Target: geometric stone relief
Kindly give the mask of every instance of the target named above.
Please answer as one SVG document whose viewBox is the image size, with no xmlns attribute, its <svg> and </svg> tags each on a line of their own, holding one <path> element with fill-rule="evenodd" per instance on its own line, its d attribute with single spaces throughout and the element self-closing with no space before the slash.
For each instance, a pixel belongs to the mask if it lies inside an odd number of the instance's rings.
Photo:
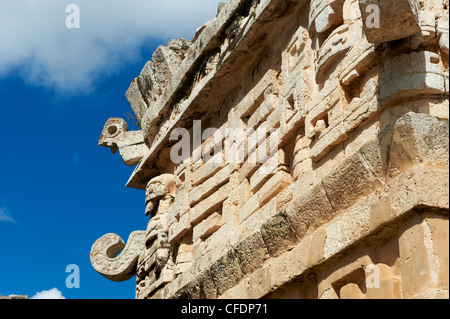
<svg viewBox="0 0 450 319">
<path fill-rule="evenodd" d="M 423 95 L 443 94 L 446 92 L 444 71 L 440 67 L 438 54 L 428 51 L 419 51 L 401 55 L 385 62 L 384 67 L 384 72 L 380 79 L 380 98 L 383 105 L 391 103 L 397 100 Z"/>
<path fill-rule="evenodd" d="M 158 51 L 153 62 L 148 64 L 138 80 L 134 81 L 127 95 L 142 124 L 142 132 L 129 133 L 123 120 L 115 119 L 106 124 L 100 143 L 138 164 L 130 179 L 132 187 L 146 189 L 145 214 L 150 217 L 146 231 L 136 233 L 138 248 L 117 254 L 123 246 L 113 247 L 117 237 L 109 233 L 93 251 L 93 267 L 114 279 L 124 279 L 137 272 L 136 298 L 230 298 L 295 296 L 299 298 L 407 298 L 448 295 L 448 262 L 443 248 L 448 247 L 448 218 L 444 218 L 449 194 L 439 188 L 447 183 L 438 176 L 448 176 L 448 143 L 443 140 L 448 134 L 448 31 L 447 9 L 438 0 L 431 3 L 418 0 L 378 1 L 363 0 L 261 1 L 229 0 L 215 18 L 198 31 L 192 42 L 176 41 Z M 195 136 L 195 120 L 219 128 L 222 137 L 225 130 L 266 130 L 263 135 L 246 135 L 231 141 L 233 152 L 227 149 L 228 140 L 207 138 L 192 147 L 181 163 L 175 163 L 168 157 L 174 142 L 170 140 L 171 127 L 182 127 Z M 370 14 L 366 6 L 378 3 L 382 17 L 381 27 L 373 30 L 364 23 Z M 259 153 L 278 162 L 267 175 L 265 162 L 251 160 Z M 197 161 L 195 154 L 204 153 L 220 162 Z M 433 210 L 417 219 L 426 205 L 442 210 L 435 214 Z M 135 157 L 127 155 L 127 148 L 140 149 Z M 431 184 L 428 194 L 419 183 Z M 421 179 L 421 172 L 432 174 Z M 117 274 L 109 274 L 110 269 L 117 269 Z"/>
</svg>

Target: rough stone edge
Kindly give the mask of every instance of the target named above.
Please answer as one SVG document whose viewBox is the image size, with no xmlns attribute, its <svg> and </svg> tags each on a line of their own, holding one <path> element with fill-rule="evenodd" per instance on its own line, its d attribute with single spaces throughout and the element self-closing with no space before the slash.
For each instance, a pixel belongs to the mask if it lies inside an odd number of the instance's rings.
<svg viewBox="0 0 450 319">
<path fill-rule="evenodd" d="M 158 103 L 156 107 L 160 116 L 172 103 L 179 89 L 183 87 L 186 75 L 196 67 L 198 61 L 202 59 L 204 53 L 212 50 L 211 46 L 214 46 L 214 40 L 227 25 L 242 4 L 251 1 L 245 0 L 231 0 L 229 4 L 219 13 L 218 17 L 208 24 L 196 40 L 194 44 L 199 43 L 204 43 L 198 49 L 192 48 L 193 53 L 188 55 L 181 65 L 181 71 L 177 74 L 180 74 L 172 80 L 172 89 L 165 92 L 165 94 Z M 221 62 L 219 68 L 212 70 L 210 74 L 194 88 L 190 95 L 184 103 L 185 105 L 171 125 L 164 134 L 155 141 L 149 151 L 135 168 L 126 185 L 128 187 L 142 189 L 143 187 L 139 181 L 139 174 L 148 171 L 146 167 L 160 151 L 162 145 L 168 138 L 169 134 L 177 125 L 180 120 L 185 114 L 194 100 L 201 95 L 202 91 L 208 86 L 210 82 L 221 69 L 224 68 L 232 55 L 229 52 L 221 58 Z M 270 5 L 277 2 L 271 0 L 261 0 L 258 6 L 254 17 L 250 20 L 237 41 L 231 44 L 235 47 L 234 52 L 238 46 L 244 42 L 249 32 L 268 11 Z M 306 2 L 304 0 L 293 0 L 288 3 Z M 143 128 L 143 132 L 149 131 L 151 127 Z M 147 110 L 146 114 L 150 114 L 151 110 Z"/>
</svg>

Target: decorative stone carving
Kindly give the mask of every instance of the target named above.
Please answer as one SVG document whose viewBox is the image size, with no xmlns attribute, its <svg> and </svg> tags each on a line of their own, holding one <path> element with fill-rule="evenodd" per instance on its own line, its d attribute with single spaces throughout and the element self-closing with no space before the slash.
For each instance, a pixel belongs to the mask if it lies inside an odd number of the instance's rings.
<svg viewBox="0 0 450 319">
<path fill-rule="evenodd" d="M 128 241 L 126 245 L 118 235 L 112 233 L 104 235 L 93 244 L 90 255 L 91 263 L 95 270 L 105 277 L 113 281 L 125 281 L 133 277 L 136 273 L 136 268 L 139 256 L 144 249 L 145 235 L 145 231 L 135 231 L 130 234 Z"/>
<path fill-rule="evenodd" d="M 101 134 L 99 142 L 99 146 L 103 146 L 111 148 L 112 153 L 116 153 L 118 149 L 125 164 L 129 166 L 134 166 L 139 162 L 148 150 L 147 146 L 145 145 L 144 138 L 141 131 L 128 131 L 128 126 L 124 119 L 118 118 L 110 118 L 106 123 Z"/>
<path fill-rule="evenodd" d="M 449 54 L 449 17 L 448 13 L 441 13 L 437 22 L 437 34 L 439 41 L 439 45 L 441 49 L 444 53 Z"/>
<path fill-rule="evenodd" d="M 384 72 L 380 80 L 380 97 L 382 104 L 387 104 L 393 101 L 420 95 L 423 94 L 442 94 L 446 92 L 445 83 L 445 76 L 444 72 L 439 65 L 439 57 L 436 53 L 428 51 L 419 51 L 401 55 L 385 62 L 384 67 Z"/>
<path fill-rule="evenodd" d="M 231 0 L 214 19 L 199 29 L 189 47 L 160 49 L 134 83 L 133 108 L 138 119 L 142 116 L 143 135 L 150 148 L 132 174 L 127 186 L 146 190 L 145 213 L 150 217 L 136 264 L 136 298 L 353 298 L 448 298 L 448 211 L 449 207 L 448 102 L 448 7 L 440 0 L 323 0 L 301 1 L 276 0 L 258 1 Z M 212 137 L 193 147 L 179 164 L 168 159 L 174 143 L 170 135 L 176 127 L 195 134 L 195 120 L 202 120 L 202 128 L 217 127 L 219 132 L 243 130 L 244 138 L 228 140 L 239 153 L 227 155 L 226 140 L 214 143 L 223 149 L 216 158 L 229 159 L 215 164 L 199 161 L 195 154 L 210 149 Z M 376 4 L 380 10 L 380 29 L 373 30 L 366 24 L 369 12 L 363 9 L 366 4 Z M 276 162 L 261 163 L 252 159 L 254 154 L 266 155 Z M 167 69 L 166 56 L 179 55 Z M 274 154 L 265 152 L 274 141 L 278 148 Z M 265 134 L 253 135 L 259 130 Z"/>
<path fill-rule="evenodd" d="M 322 33 L 328 30 L 331 26 L 336 24 L 342 21 L 342 8 L 345 0 L 311 0 L 309 20 L 310 22 L 309 28 L 311 32 L 312 28 L 312 25 L 314 25 L 315 32 Z"/>
<path fill-rule="evenodd" d="M 157 211 L 160 200 L 164 199 L 168 195 L 174 197 L 175 193 L 176 186 L 174 176 L 170 174 L 164 174 L 152 179 L 147 185 L 146 194 L 146 216 L 149 216 Z"/>
<path fill-rule="evenodd" d="M 171 246 L 168 241 L 169 224 L 168 223 L 168 214 L 169 208 L 173 201 L 175 194 L 176 187 L 175 182 L 175 176 L 171 174 L 164 174 L 154 178 L 147 184 L 146 195 L 146 209 L 145 214 L 151 217 L 147 227 L 145 242 L 145 248 L 139 258 L 137 276 L 137 295 L 145 291 L 148 295 L 162 284 L 169 282 L 173 279 L 174 268 L 171 262 L 168 263 L 171 255 Z"/>
</svg>

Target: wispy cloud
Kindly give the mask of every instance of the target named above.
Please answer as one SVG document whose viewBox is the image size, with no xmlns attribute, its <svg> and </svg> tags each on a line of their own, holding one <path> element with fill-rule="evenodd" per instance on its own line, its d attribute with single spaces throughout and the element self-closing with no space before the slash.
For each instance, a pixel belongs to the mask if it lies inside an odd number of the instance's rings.
<svg viewBox="0 0 450 319">
<path fill-rule="evenodd" d="M 54 289 L 47 290 L 41 291 L 43 292 L 38 292 L 33 296 L 29 299 L 67 299 L 61 294 L 63 293 L 56 288 L 52 288 Z"/>
<path fill-rule="evenodd" d="M 69 2 L 57 0 L 41 0 L 37 1 L 21 0 L 13 1 L 0 1 L 0 79 L 13 73 L 18 74 L 28 83 L 54 89 L 66 93 L 89 92 L 100 77 L 116 72 L 140 55 L 140 49 L 148 38 L 161 39 L 184 37 L 191 38 L 196 29 L 215 16 L 217 5 L 221 0 L 168 0 L 164 1 L 154 0 L 112 0 L 108 1 L 72 0 L 80 9 L 80 29 L 67 29 L 65 20 L 70 13 L 65 12 Z"/>
<path fill-rule="evenodd" d="M 14 223 L 15 221 L 11 216 L 8 209 L 5 204 L 4 204 L 2 200 L 0 200 L 0 222 L 12 222 Z"/>
</svg>

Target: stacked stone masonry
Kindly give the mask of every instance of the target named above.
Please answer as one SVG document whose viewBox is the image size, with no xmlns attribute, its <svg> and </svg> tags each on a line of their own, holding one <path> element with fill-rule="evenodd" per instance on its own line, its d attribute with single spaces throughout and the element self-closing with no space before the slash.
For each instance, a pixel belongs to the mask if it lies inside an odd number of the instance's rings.
<svg viewBox="0 0 450 319">
<path fill-rule="evenodd" d="M 95 269 L 109 280 L 121 281 L 136 277 L 136 298 L 313 298 L 330 299 L 391 298 L 449 298 L 449 81 L 448 0 L 231 0 L 226 4 L 220 4 L 217 16 L 199 29 L 192 41 L 177 39 L 158 49 L 131 85 L 126 95 L 141 127 L 140 131 L 128 131 L 125 121 L 112 117 L 105 126 L 99 144 L 120 152 L 127 165 L 136 166 L 126 186 L 146 190 L 145 213 L 150 219 L 146 230 L 133 232 L 126 243 L 116 234 L 107 234 L 93 244 L 90 260 Z M 210 128 L 216 128 L 218 133 L 204 137 L 200 146 L 190 142 L 190 151 L 176 164 L 171 153 L 177 142 L 171 133 L 181 127 L 191 137 Z M 226 138 L 231 130 L 249 132 L 243 139 Z M 370 23 L 374 22 L 373 4 L 379 9 L 380 23 L 375 29 Z M 261 153 L 265 161 L 255 160 Z"/>
</svg>

